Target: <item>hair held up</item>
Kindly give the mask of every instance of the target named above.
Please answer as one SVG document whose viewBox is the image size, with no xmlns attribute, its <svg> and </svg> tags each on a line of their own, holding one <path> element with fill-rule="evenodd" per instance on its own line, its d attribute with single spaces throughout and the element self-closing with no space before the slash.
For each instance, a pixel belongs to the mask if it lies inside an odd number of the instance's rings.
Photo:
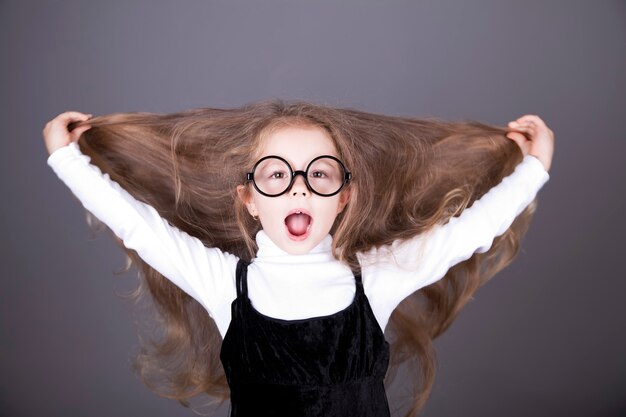
<svg viewBox="0 0 626 417">
<path fill-rule="evenodd" d="M 439 120 L 387 116 L 349 109 L 340 109 L 300 102 L 267 101 L 232 109 L 195 109 L 172 114 L 128 113 L 99 116 L 87 121 L 92 127 L 81 136 L 79 142 L 82 152 L 90 156 L 91 161 L 137 199 L 151 205 L 171 224 L 199 239 L 208 247 L 216 247 L 247 260 L 253 259 L 256 252 L 254 237 L 260 226 L 249 214 L 235 192 L 256 160 L 267 134 L 286 125 L 317 127 L 327 132 L 334 142 L 339 157 L 353 174 L 350 203 L 337 218 L 332 230 L 334 256 L 357 268 L 356 253 L 420 234 L 458 215 L 511 172 L 523 157 L 517 145 L 505 136 L 505 129 L 474 122 L 447 122 Z M 495 239 L 488 252 L 478 253 L 450 269 L 442 279 L 410 296 L 394 311 L 386 331 L 392 352 L 388 384 L 398 364 L 408 363 L 418 367 L 414 396 L 406 415 L 415 415 L 423 406 L 430 393 L 436 373 L 436 359 L 432 341 L 447 329 L 478 288 L 512 261 L 518 252 L 520 242 L 529 225 L 536 205 L 533 201 L 506 232 Z M 215 325 L 202 306 L 145 263 L 131 250 L 124 248 L 145 279 L 143 287 L 153 300 L 163 325 L 158 337 L 145 342 L 136 362 L 138 371 L 147 385 L 160 394 L 184 402 L 202 392 L 221 399 L 228 398 L 228 388 L 219 357 L 221 338 Z"/>
</svg>

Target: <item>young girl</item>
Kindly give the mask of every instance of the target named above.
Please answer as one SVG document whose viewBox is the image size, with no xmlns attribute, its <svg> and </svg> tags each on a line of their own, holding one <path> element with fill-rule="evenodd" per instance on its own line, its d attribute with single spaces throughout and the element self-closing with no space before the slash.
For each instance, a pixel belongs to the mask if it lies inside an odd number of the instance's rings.
<svg viewBox="0 0 626 417">
<path fill-rule="evenodd" d="M 415 359 L 419 361 L 418 389 L 408 415 L 414 415 L 422 408 L 434 382 L 435 362 L 432 340 L 445 330 L 481 284 L 507 265 L 515 256 L 534 211 L 536 193 L 547 180 L 553 152 L 553 134 L 538 116 L 524 115 L 504 129 L 472 122 L 456 123 L 385 116 L 302 103 L 262 102 L 235 109 L 199 109 L 168 115 L 133 113 L 95 117 L 75 112 L 63 113 L 48 123 L 43 132 L 51 167 L 90 212 L 107 225 L 116 235 L 133 261 L 141 268 L 149 292 L 164 322 L 164 335 L 143 349 L 138 368 L 147 383 L 161 394 L 183 401 L 201 393 L 231 399 L 231 416 L 386 416 L 390 413 L 383 382 L 389 366 Z"/>
</svg>

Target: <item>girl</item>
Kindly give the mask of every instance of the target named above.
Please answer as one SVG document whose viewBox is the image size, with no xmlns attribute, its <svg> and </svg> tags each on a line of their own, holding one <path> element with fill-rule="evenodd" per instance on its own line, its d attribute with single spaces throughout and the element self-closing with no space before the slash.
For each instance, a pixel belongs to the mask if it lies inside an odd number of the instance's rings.
<svg viewBox="0 0 626 417">
<path fill-rule="evenodd" d="M 473 122 L 457 123 L 386 116 L 301 103 L 262 102 L 235 109 L 199 109 L 168 115 L 133 113 L 95 117 L 75 112 L 64 113 L 48 123 L 43 132 L 51 167 L 90 212 L 103 222 L 116 234 L 130 258 L 142 269 L 147 288 L 164 322 L 164 335 L 145 347 L 137 362 L 142 377 L 158 393 L 183 401 L 203 392 L 231 400 L 231 416 L 389 416 L 383 380 L 389 366 L 417 359 L 420 370 L 415 398 L 407 415 L 414 415 L 422 408 L 434 382 L 435 362 L 432 340 L 448 327 L 479 286 L 514 259 L 535 208 L 534 196 L 548 179 L 555 137 L 540 118 L 527 114 L 503 129 Z"/>
</svg>

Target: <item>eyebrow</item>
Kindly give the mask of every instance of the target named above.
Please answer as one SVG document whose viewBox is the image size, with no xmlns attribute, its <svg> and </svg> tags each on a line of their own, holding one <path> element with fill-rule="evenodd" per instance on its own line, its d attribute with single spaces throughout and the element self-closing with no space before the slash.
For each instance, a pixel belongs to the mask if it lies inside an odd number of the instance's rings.
<svg viewBox="0 0 626 417">
<path fill-rule="evenodd" d="M 306 168 L 314 159 L 319 157 L 322 156 L 330 156 L 334 157 L 338 159 L 343 163 L 343 162 L 339 156 L 334 152 L 332 153 L 325 153 L 316 155 L 309 159 L 304 165 L 302 169 L 306 169 Z M 278 154 L 262 154 L 257 160 L 257 162 L 261 159 L 268 156 L 276 156 L 286 160 L 292 169 L 293 170 L 298 170 L 293 168 L 295 166 L 291 160 L 285 156 Z"/>
</svg>

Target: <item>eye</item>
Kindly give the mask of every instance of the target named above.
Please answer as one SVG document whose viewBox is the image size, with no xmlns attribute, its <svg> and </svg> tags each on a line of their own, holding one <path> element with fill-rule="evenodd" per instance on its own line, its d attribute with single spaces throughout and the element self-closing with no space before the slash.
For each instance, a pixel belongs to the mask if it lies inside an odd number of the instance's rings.
<svg viewBox="0 0 626 417">
<path fill-rule="evenodd" d="M 310 175 L 312 178 L 321 179 L 328 178 L 328 174 L 324 171 L 320 170 L 317 170 L 312 172 L 311 171 Z"/>
<path fill-rule="evenodd" d="M 269 177 L 269 178 L 274 179 L 282 179 L 286 178 L 286 174 L 287 175 L 285 171 L 274 171 Z"/>
</svg>

